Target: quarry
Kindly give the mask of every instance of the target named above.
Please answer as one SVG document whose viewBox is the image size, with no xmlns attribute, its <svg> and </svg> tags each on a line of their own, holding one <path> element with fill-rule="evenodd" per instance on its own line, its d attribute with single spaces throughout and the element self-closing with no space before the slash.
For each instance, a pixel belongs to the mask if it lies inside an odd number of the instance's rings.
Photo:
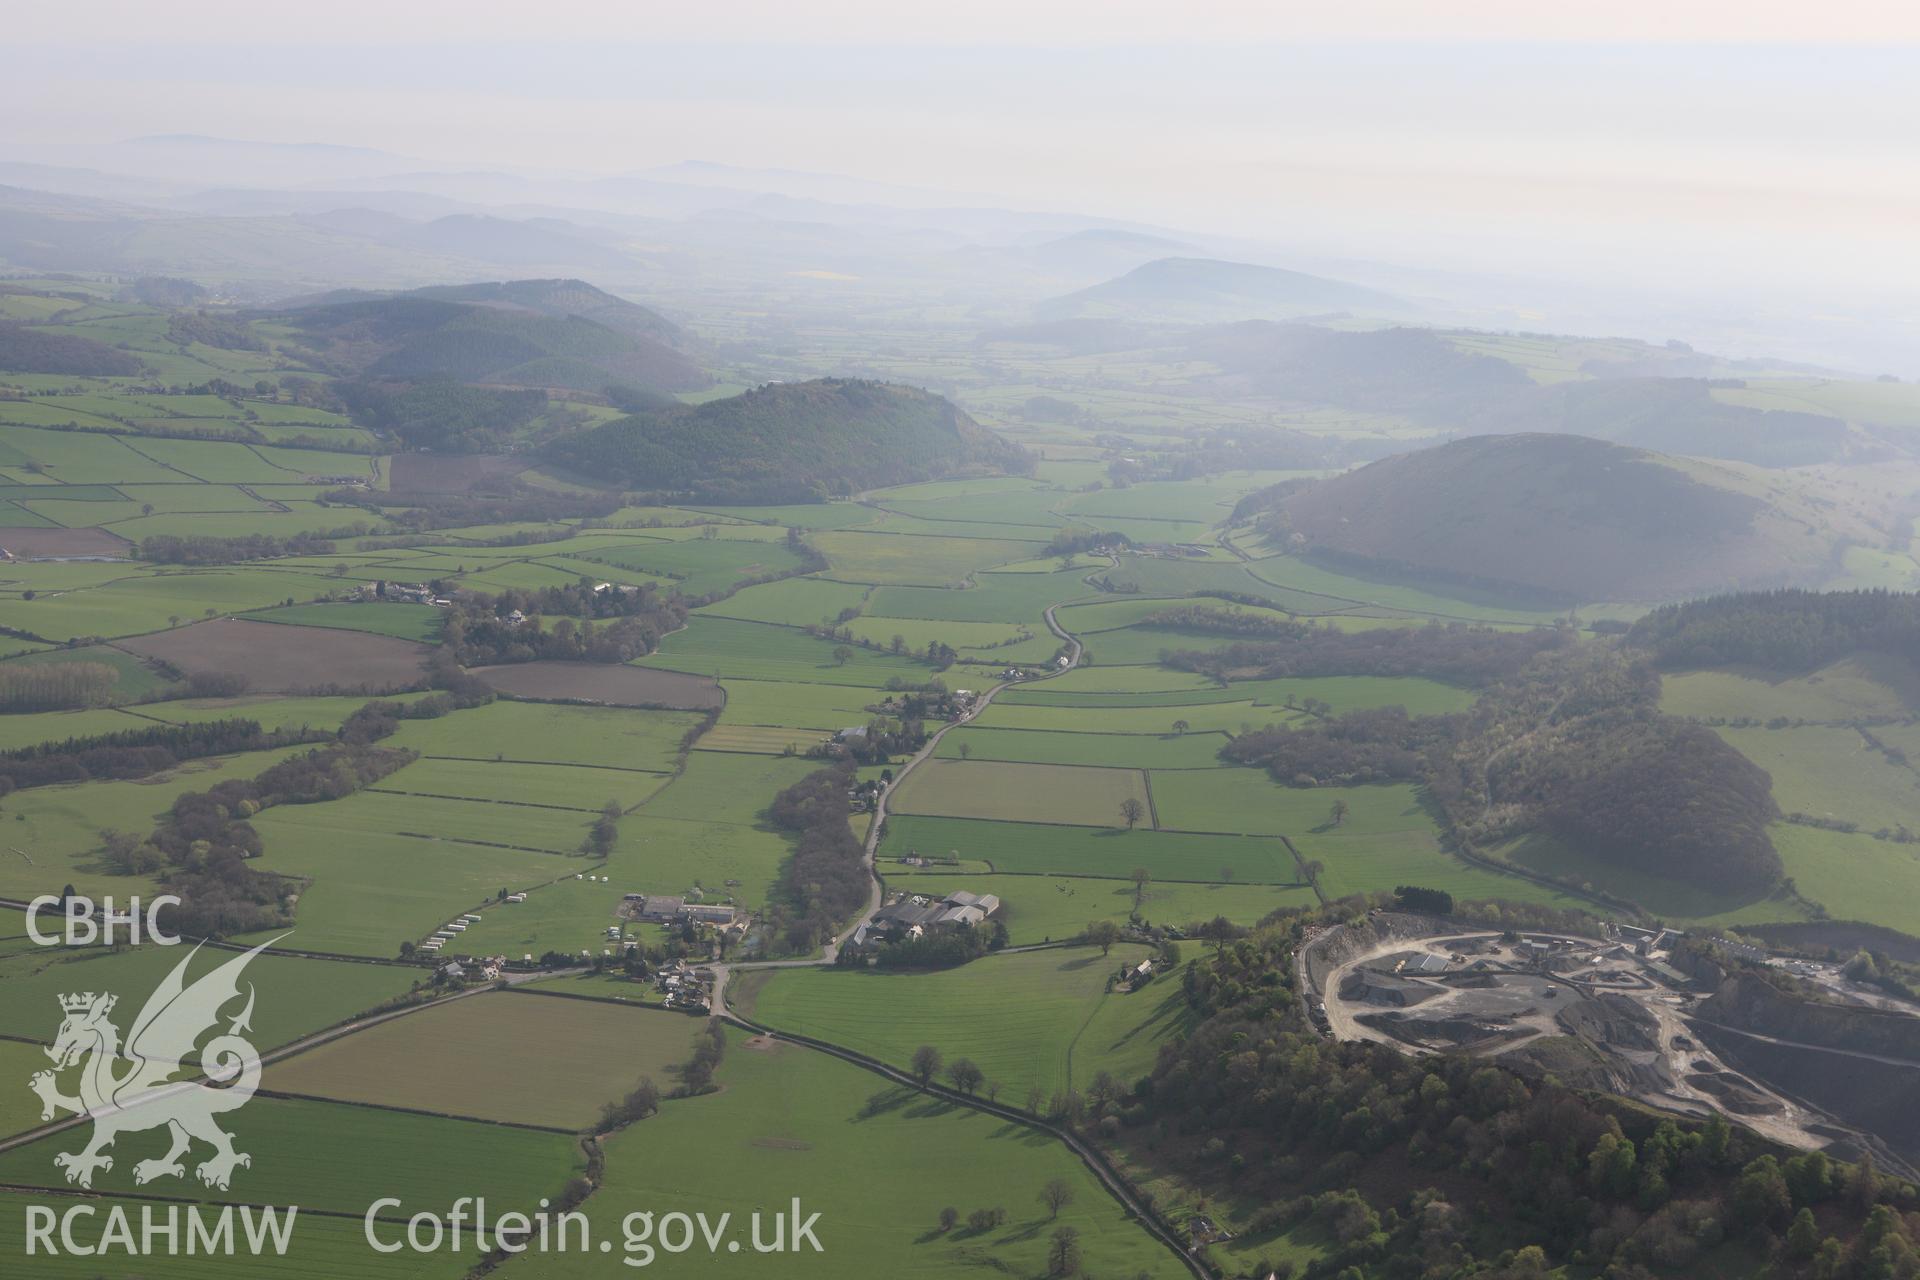
<svg viewBox="0 0 1920 1280">
<path fill-rule="evenodd" d="M 1657 1108 L 1697 1117 L 1716 1111 L 1781 1144 L 1851 1157 L 1866 1149 L 1891 1168 L 1913 1168 L 1918 1136 L 1886 1125 L 1886 1117 L 1859 1108 L 1859 1090 L 1827 1098 L 1823 1079 L 1884 1074 L 1894 1097 L 1910 1092 L 1920 1060 L 1920 1021 L 1906 1004 L 1854 991 L 1833 972 L 1802 960 L 1776 960 L 1748 947 L 1724 967 L 1678 949 L 1683 935 L 1663 930 L 1604 925 L 1606 936 L 1464 928 L 1458 921 L 1378 911 L 1364 921 L 1324 929 L 1300 949 L 1307 1016 L 1334 1040 L 1370 1040 L 1409 1054 L 1464 1054 L 1494 1058 L 1523 1073 L 1554 1076 L 1572 1086 L 1616 1092 Z M 1771 964 L 1806 998 L 1795 999 L 1754 974 Z"/>
</svg>

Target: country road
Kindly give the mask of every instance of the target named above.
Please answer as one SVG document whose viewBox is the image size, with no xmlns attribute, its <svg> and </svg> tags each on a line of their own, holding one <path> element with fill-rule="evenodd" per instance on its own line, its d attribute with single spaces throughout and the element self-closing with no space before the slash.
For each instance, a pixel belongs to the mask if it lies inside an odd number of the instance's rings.
<svg viewBox="0 0 1920 1280">
<path fill-rule="evenodd" d="M 890 797 L 915 769 L 933 755 L 941 739 L 951 730 L 971 722 L 1001 691 L 1015 684 L 1030 684 L 1062 674 L 1079 666 L 1084 650 L 1082 643 L 1058 624 L 1054 604 L 1045 608 L 1043 616 L 1051 632 L 1068 646 L 1067 664 L 1031 681 L 1000 681 L 984 691 L 972 709 L 964 716 L 937 729 L 896 774 L 892 784 L 879 793 L 863 847 L 863 858 L 869 877 L 869 898 L 863 911 L 825 947 L 818 958 L 715 965 L 712 1007 L 719 1016 L 727 1016 L 725 989 L 733 971 L 826 966 L 836 963 L 840 947 L 873 919 L 882 906 L 883 884 L 877 872 L 877 847 L 888 814 Z"/>
<path fill-rule="evenodd" d="M 1033 684 L 1079 667 L 1085 651 L 1081 641 L 1059 625 L 1053 604 L 1043 610 L 1048 629 L 1068 646 L 1067 664 L 1031 681 L 1002 681 L 986 689 L 969 714 L 938 729 L 896 774 L 893 784 L 879 795 L 862 850 L 870 882 L 869 900 L 861 914 L 814 958 L 713 965 L 712 1015 L 754 1034 L 798 1044 L 834 1056 L 900 1084 L 935 1093 L 951 1103 L 1026 1125 L 1059 1140 L 1077 1155 L 1106 1190 L 1158 1240 L 1169 1248 L 1198 1280 L 1209 1280 L 1209 1273 L 1166 1223 L 1156 1216 L 1099 1152 L 1073 1132 L 1007 1106 L 930 1083 L 924 1087 L 898 1068 L 827 1041 L 785 1033 L 760 1025 L 733 1011 L 726 1002 L 726 988 L 733 972 L 819 967 L 835 964 L 841 945 L 874 917 L 881 905 L 882 885 L 876 866 L 877 845 L 888 813 L 888 799 L 913 770 L 932 756 L 944 734 L 973 720 L 1000 692 L 1014 684 Z M 1040 949 L 1061 944 L 1040 944 L 1019 950 Z"/>
</svg>

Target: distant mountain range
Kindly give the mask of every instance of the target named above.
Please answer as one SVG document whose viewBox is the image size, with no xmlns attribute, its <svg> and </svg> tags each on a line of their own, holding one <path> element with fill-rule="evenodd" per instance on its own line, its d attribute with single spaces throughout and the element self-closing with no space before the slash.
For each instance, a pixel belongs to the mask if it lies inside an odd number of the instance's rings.
<svg viewBox="0 0 1920 1280">
<path fill-rule="evenodd" d="M 1269 539 L 1361 574 L 1408 575 L 1460 585 L 1523 591 L 1562 602 L 1669 600 L 1708 592 L 1817 582 L 1831 571 L 1848 530 L 1817 495 L 1790 492 L 1737 466 L 1671 457 L 1570 435 L 1518 434 L 1473 437 L 1383 459 L 1342 475 L 1276 493 L 1263 523 Z"/>
<path fill-rule="evenodd" d="M 809 501 L 866 488 L 959 475 L 1031 471 L 1033 460 L 938 395 L 906 386 L 862 380 L 826 379 L 799 383 L 773 384 L 729 398 L 644 412 L 557 440 L 547 450 L 548 459 L 585 477 L 647 491 L 689 493 L 701 501 L 763 503 Z"/>
<path fill-rule="evenodd" d="M 1267 266 L 1202 258 L 1168 257 L 1148 262 L 1115 279 L 1041 303 L 1033 309 L 1036 320 L 1046 321 L 1073 318 L 1210 321 L 1301 316 L 1349 309 L 1383 313 L 1408 313 L 1411 305 L 1390 295 L 1342 281 Z"/>
</svg>

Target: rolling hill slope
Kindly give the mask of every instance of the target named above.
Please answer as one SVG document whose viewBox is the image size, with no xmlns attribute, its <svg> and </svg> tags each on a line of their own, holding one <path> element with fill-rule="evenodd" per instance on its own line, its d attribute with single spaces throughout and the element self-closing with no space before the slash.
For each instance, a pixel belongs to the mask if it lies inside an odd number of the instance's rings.
<svg viewBox="0 0 1920 1280">
<path fill-rule="evenodd" d="M 965 473 L 1024 471 L 1033 465 L 1025 453 L 982 427 L 944 398 L 915 388 L 870 381 L 826 379 L 802 383 L 768 385 L 735 397 L 637 414 L 557 441 L 547 452 L 552 461 L 583 474 L 645 490 L 691 492 L 704 501 L 775 502 L 807 501 L 863 488 Z"/>
<path fill-rule="evenodd" d="M 1389 458 L 1279 497 L 1266 527 L 1296 550 L 1357 568 L 1418 575 L 1443 581 L 1522 589 L 1562 600 L 1661 600 L 1714 591 L 1819 581 L 1829 572 L 1850 529 L 1813 495 L 1789 492 L 1733 464 L 1667 457 L 1577 436 L 1523 434 L 1473 437 Z"/>
<path fill-rule="evenodd" d="M 460 382 L 598 392 L 611 383 L 630 383 L 653 389 L 682 390 L 707 385 L 706 375 L 681 347 L 692 345 L 681 331 L 661 316 L 576 280 L 536 280 L 434 288 L 389 295 L 328 295 L 276 317 L 294 326 L 319 358 L 345 372 L 386 380 L 449 379 Z"/>
<path fill-rule="evenodd" d="M 1121 317 L 1146 319 L 1227 320 L 1260 317 L 1288 317 L 1353 308 L 1376 311 L 1409 309 L 1389 295 L 1338 280 L 1258 265 L 1199 258 L 1169 257 L 1149 262 L 1109 281 L 1041 303 L 1035 309 L 1035 318 L 1043 321 L 1080 317 Z"/>
</svg>

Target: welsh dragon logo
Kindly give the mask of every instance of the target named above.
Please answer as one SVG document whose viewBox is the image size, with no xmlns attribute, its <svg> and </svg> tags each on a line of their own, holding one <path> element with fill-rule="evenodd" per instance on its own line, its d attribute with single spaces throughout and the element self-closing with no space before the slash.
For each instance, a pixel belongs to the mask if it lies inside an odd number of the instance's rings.
<svg viewBox="0 0 1920 1280">
<path fill-rule="evenodd" d="M 194 1068 L 185 1062 L 206 1031 L 217 1029 L 222 1009 L 239 996 L 242 970 L 275 938 L 237 957 L 188 985 L 184 978 L 198 946 L 156 987 L 138 1014 L 123 1046 L 118 1028 L 109 1019 L 118 997 L 90 992 L 59 997 L 64 1017 L 53 1045 L 45 1051 L 56 1068 L 35 1073 L 28 1085 L 43 1100 L 42 1121 L 51 1120 L 59 1110 L 93 1119 L 93 1139 L 80 1151 L 55 1155 L 54 1163 L 71 1183 L 90 1188 L 95 1170 L 112 1170 L 114 1160 L 104 1152 L 120 1134 L 166 1127 L 172 1144 L 164 1156 L 140 1161 L 133 1169 L 135 1182 L 143 1185 L 161 1177 L 184 1177 L 183 1159 L 197 1140 L 213 1147 L 213 1155 L 195 1168 L 201 1183 L 225 1191 L 236 1167 L 252 1165 L 250 1155 L 234 1150 L 234 1136 L 221 1129 L 216 1118 L 243 1106 L 255 1093 L 262 1072 L 259 1054 L 242 1033 L 249 1031 L 255 993 L 248 983 L 245 1008 L 199 1050 L 199 1072 L 206 1080 L 174 1078 Z M 59 1092 L 58 1074 L 79 1067 L 76 1097 Z"/>
</svg>

